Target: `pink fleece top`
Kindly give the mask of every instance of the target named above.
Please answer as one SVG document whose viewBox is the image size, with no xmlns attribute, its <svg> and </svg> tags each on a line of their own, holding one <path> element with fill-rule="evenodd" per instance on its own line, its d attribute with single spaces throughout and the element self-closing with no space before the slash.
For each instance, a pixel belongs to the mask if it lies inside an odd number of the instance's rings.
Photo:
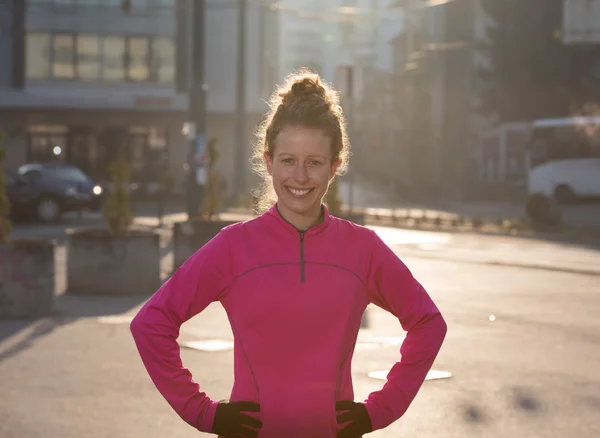
<svg viewBox="0 0 600 438">
<path fill-rule="evenodd" d="M 190 371 L 183 366 L 177 341 L 181 324 L 203 311 L 212 302 L 219 301 L 227 312 L 234 336 L 234 382 L 230 401 L 252 401 L 260 404 L 261 413 L 251 414 L 264 422 L 258 438 L 334 438 L 340 428 L 336 421 L 335 401 L 354 399 L 351 371 L 351 363 L 363 312 L 370 302 L 396 315 L 407 335 L 400 349 L 401 360 L 393 366 L 382 389 L 371 393 L 365 402 L 374 430 L 385 428 L 404 414 L 419 390 L 444 340 L 447 328 L 442 315 L 427 293 L 405 265 L 373 231 L 330 215 L 324 206 L 324 222 L 301 232 L 282 218 L 275 205 L 269 211 L 254 219 L 228 226 L 187 260 L 141 309 L 131 323 L 131 330 L 142 360 L 155 386 L 182 419 L 202 432 L 211 432 L 217 405 L 193 379 Z"/>
</svg>

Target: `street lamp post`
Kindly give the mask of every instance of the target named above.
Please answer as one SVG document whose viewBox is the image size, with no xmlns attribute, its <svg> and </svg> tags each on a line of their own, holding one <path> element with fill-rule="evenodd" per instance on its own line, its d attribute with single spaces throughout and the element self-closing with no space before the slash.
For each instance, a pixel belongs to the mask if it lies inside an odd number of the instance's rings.
<svg viewBox="0 0 600 438">
<path fill-rule="evenodd" d="M 190 2 L 192 20 L 191 37 L 191 70 L 187 137 L 189 142 L 188 159 L 187 204 L 188 220 L 198 216 L 203 196 L 204 185 L 206 181 L 206 170 L 203 163 L 206 147 L 206 98 L 207 86 L 205 82 L 204 68 L 205 6 L 205 0 L 195 0 Z"/>
<path fill-rule="evenodd" d="M 245 189 L 246 161 L 246 133 L 245 126 L 246 104 L 246 45 L 246 30 L 247 0 L 238 0 L 238 25 L 237 70 L 236 78 L 237 82 L 236 93 L 236 136 L 234 184 L 234 195 L 240 195 Z"/>
</svg>

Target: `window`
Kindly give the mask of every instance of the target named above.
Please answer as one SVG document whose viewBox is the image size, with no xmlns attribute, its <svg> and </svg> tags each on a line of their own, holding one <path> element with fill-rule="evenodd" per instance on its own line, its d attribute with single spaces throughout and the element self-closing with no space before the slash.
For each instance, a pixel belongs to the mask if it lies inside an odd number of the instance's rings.
<svg viewBox="0 0 600 438">
<path fill-rule="evenodd" d="M 123 0 L 27 0 L 26 4 L 28 11 L 35 12 L 56 12 L 62 14 L 67 14 L 76 13 L 79 9 L 97 8 L 114 12 L 120 14 L 122 13 L 122 8 Z M 137 14 L 135 13 L 158 15 L 173 14 L 175 5 L 175 0 L 133 0 L 131 3 L 131 9 L 130 13 Z"/>
<path fill-rule="evenodd" d="M 32 170 L 29 170 L 21 174 L 21 178 L 25 183 L 32 184 L 37 183 L 41 181 L 41 171 L 36 169 Z"/>
<path fill-rule="evenodd" d="M 44 172 L 47 177 L 52 180 L 56 180 L 66 182 L 79 182 L 84 183 L 89 181 L 89 179 L 80 169 L 72 167 L 47 167 Z"/>
<path fill-rule="evenodd" d="M 41 33 L 29 32 L 26 38 L 26 50 L 27 78 L 31 80 L 56 79 L 63 80 L 76 80 L 88 82 L 122 83 L 128 81 L 139 83 L 148 83 L 173 84 L 175 80 L 175 58 L 176 52 L 173 40 L 166 37 L 128 36 L 85 34 Z"/>
<path fill-rule="evenodd" d="M 102 69 L 103 74 L 102 75 L 104 81 L 111 82 L 120 82 L 124 80 L 125 76 L 125 39 L 122 37 L 111 36 L 109 37 L 105 37 L 103 43 L 103 53 L 104 53 Z"/>
<path fill-rule="evenodd" d="M 128 79 L 135 82 L 146 82 L 149 78 L 149 40 L 145 38 L 128 38 Z"/>
<path fill-rule="evenodd" d="M 50 74 L 50 35 L 42 33 L 29 33 L 26 38 L 26 75 L 28 79 L 41 79 L 48 78 Z"/>
<path fill-rule="evenodd" d="M 154 80 L 163 84 L 170 84 L 174 82 L 175 72 L 175 49 L 173 41 L 170 38 L 159 37 L 154 39 L 152 49 L 152 58 L 151 67 Z"/>
<path fill-rule="evenodd" d="M 84 81 L 97 81 L 100 77 L 100 38 L 96 35 L 77 35 L 77 74 L 78 78 Z"/>
<path fill-rule="evenodd" d="M 52 71 L 53 77 L 61 79 L 71 79 L 75 77 L 74 50 L 74 39 L 73 35 L 54 35 L 53 40 L 53 60 Z"/>
</svg>

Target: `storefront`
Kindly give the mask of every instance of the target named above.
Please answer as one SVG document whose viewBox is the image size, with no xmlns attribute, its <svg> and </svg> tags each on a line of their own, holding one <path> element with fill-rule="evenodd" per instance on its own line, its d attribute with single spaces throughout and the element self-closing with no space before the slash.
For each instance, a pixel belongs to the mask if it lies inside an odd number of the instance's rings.
<svg viewBox="0 0 600 438">
<path fill-rule="evenodd" d="M 58 161 L 70 164 L 79 168 L 98 181 L 110 180 L 109 167 L 121 151 L 124 155 L 131 167 L 133 181 L 141 183 L 157 182 L 162 172 L 166 171 L 169 166 L 168 133 L 167 127 L 138 125 L 128 126 L 111 126 L 99 129 L 88 126 L 46 125 L 30 125 L 27 130 L 27 143 L 26 162 L 39 162 Z"/>
</svg>

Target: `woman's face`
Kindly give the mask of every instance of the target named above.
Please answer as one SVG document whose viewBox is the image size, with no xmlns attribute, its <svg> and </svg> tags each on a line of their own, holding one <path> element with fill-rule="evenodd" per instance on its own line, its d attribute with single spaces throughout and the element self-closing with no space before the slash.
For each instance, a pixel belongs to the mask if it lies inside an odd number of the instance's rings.
<svg viewBox="0 0 600 438">
<path fill-rule="evenodd" d="M 265 154 L 265 158 L 268 170 L 273 179 L 274 189 L 277 195 L 280 212 L 287 218 L 291 218 L 300 216 L 309 218 L 319 216 L 322 200 L 340 162 L 332 162 L 331 139 L 319 129 L 291 126 L 283 128 L 275 139 L 273 158 Z"/>
</svg>

